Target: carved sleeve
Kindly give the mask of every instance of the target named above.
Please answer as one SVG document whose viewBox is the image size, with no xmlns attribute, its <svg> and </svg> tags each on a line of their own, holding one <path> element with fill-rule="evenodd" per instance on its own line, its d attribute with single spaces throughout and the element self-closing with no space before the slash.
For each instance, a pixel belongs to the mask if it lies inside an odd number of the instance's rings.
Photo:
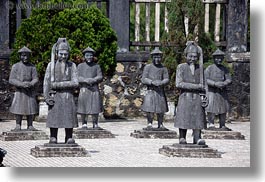
<svg viewBox="0 0 265 182">
<path fill-rule="evenodd" d="M 29 83 L 33 86 L 35 86 L 39 81 L 37 71 L 35 66 L 33 66 L 32 71 L 32 81 Z"/>
<path fill-rule="evenodd" d="M 97 73 L 96 77 L 87 79 L 86 81 L 88 82 L 86 83 L 93 84 L 102 82 L 103 78 L 101 69 L 99 65 L 98 65 L 94 68 L 96 68 Z"/>
<path fill-rule="evenodd" d="M 230 85 L 228 84 L 232 83 L 232 79 L 228 69 L 225 69 L 225 82 L 224 80 L 225 85 Z"/>
<path fill-rule="evenodd" d="M 64 89 L 77 88 L 79 84 L 78 81 L 78 75 L 76 66 L 73 62 L 70 69 L 71 69 L 71 79 L 70 81 L 56 82 L 56 89 Z"/>
<path fill-rule="evenodd" d="M 141 82 L 146 85 L 151 85 L 152 84 L 152 80 L 148 78 L 149 71 L 150 69 L 150 65 L 146 65 L 145 67 L 142 75 Z"/>
<path fill-rule="evenodd" d="M 176 87 L 179 89 L 192 90 L 196 90 L 200 91 L 201 89 L 199 84 L 189 83 L 190 82 L 185 82 L 183 78 L 184 78 L 185 74 L 183 67 L 183 65 L 179 64 L 181 65 L 178 65 L 176 72 Z"/>
<path fill-rule="evenodd" d="M 214 87 L 215 85 L 215 81 L 211 80 L 210 77 L 210 67 L 207 67 L 205 71 L 204 72 L 205 77 L 207 85 L 210 86 Z"/>
<path fill-rule="evenodd" d="M 169 81 L 169 76 L 167 68 L 165 67 L 163 70 L 163 80 L 161 81 L 161 85 L 165 85 L 168 84 L 170 80 Z"/>
<path fill-rule="evenodd" d="M 16 65 L 13 65 L 11 71 L 9 78 L 9 83 L 14 86 L 19 88 L 23 88 L 23 82 L 21 82 L 21 81 L 17 79 L 18 70 Z"/>
</svg>

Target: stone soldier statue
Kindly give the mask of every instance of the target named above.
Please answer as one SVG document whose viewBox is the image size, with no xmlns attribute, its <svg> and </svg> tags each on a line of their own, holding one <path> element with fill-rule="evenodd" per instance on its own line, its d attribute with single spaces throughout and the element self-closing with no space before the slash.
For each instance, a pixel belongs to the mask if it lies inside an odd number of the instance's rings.
<svg viewBox="0 0 265 182">
<path fill-rule="evenodd" d="M 162 58 L 162 52 L 157 48 L 156 48 L 151 52 L 152 62 L 152 63 L 145 66 L 142 76 L 141 82 L 146 85 L 147 85 L 147 94 L 145 95 L 143 104 L 141 108 L 141 109 L 147 113 L 148 128 L 152 128 L 152 124 L 154 116 L 154 112 L 155 113 L 157 114 L 158 124 L 158 128 L 164 128 L 163 123 L 163 121 L 164 113 L 168 111 L 168 108 L 167 101 L 164 89 L 164 86 L 168 84 L 169 82 L 169 77 L 167 68 L 165 67 L 161 64 Z"/>
<path fill-rule="evenodd" d="M 98 119 L 99 113 L 103 111 L 103 106 L 102 99 L 100 94 L 98 85 L 103 79 L 102 72 L 100 66 L 96 63 L 94 61 L 94 56 L 95 52 L 92 48 L 88 47 L 83 51 L 85 62 L 78 65 L 77 70 L 78 68 L 78 79 L 80 87 L 80 91 L 78 99 L 78 106 L 77 113 L 81 114 L 82 126 L 82 128 L 87 128 L 87 123 L 86 119 L 85 119 L 87 115 L 92 115 L 93 127 L 94 129 L 98 128 Z"/>
<path fill-rule="evenodd" d="M 203 75 L 203 70 L 197 62 L 199 58 L 202 54 L 201 48 L 193 42 L 188 42 L 184 52 L 186 59 L 186 63 L 179 64 L 176 71 L 176 86 L 180 91 L 177 108 L 174 127 L 179 128 L 179 144 L 187 144 L 186 137 L 187 129 L 193 129 L 193 144 L 205 145 L 205 141 L 201 137 L 201 129 L 205 128 L 206 117 L 205 116 L 205 111 L 202 106 L 202 102 L 200 93 L 202 93 L 205 91 L 204 86 L 201 79 Z"/>
<path fill-rule="evenodd" d="M 70 47 L 66 39 L 67 38 L 59 38 L 56 44 L 54 44 L 52 51 L 51 61 L 48 65 L 46 71 L 44 81 L 44 94 L 45 100 L 49 106 L 48 114 L 47 119 L 47 125 L 50 129 L 50 139 L 49 143 L 57 143 L 57 138 L 58 128 L 65 128 L 65 143 L 69 144 L 76 143 L 72 137 L 73 129 L 78 126 L 76 111 L 76 108 L 73 95 L 74 91 L 78 86 L 78 80 L 77 69 L 75 64 L 69 60 Z"/>
<path fill-rule="evenodd" d="M 208 66 L 206 70 L 205 71 L 205 77 L 207 85 L 208 85 L 207 96 L 209 100 L 209 104 L 206 108 L 207 115 L 209 124 L 209 128 L 214 128 L 214 120 L 216 115 L 218 115 L 219 119 L 219 124 L 220 128 L 224 128 L 225 129 L 226 114 L 229 110 L 229 106 L 228 97 L 226 89 L 226 86 L 231 83 L 231 74 L 230 76 L 229 71 L 224 65 L 223 67 L 222 63 L 224 59 L 225 53 L 218 49 L 212 54 L 214 60 L 214 64 Z"/>
<path fill-rule="evenodd" d="M 12 104 L 10 108 L 10 112 L 14 114 L 15 114 L 16 120 L 16 126 L 14 130 L 16 131 L 21 130 L 21 124 L 23 115 L 26 115 L 27 119 L 27 129 L 30 130 L 36 130 L 33 126 L 33 116 L 38 112 L 38 108 L 36 100 L 36 95 L 35 91 L 36 89 L 35 87 L 39 80 L 38 79 L 36 68 L 34 65 L 29 62 L 30 58 L 31 50 L 24 46 L 23 48 L 18 51 L 20 58 L 20 62 L 17 63 L 13 65 L 11 71 L 9 79 L 9 83 L 17 88 L 16 89 L 16 90 Z"/>
</svg>

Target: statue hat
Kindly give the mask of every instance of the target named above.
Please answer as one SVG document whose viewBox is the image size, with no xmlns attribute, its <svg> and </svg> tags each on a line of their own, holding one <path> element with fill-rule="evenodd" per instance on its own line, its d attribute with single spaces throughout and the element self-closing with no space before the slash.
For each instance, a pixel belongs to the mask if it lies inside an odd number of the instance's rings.
<svg viewBox="0 0 265 182">
<path fill-rule="evenodd" d="M 23 52 L 27 53 L 31 53 L 32 51 L 28 48 L 25 46 L 19 50 L 18 53 L 23 53 Z"/>
<path fill-rule="evenodd" d="M 67 40 L 65 39 L 67 38 L 59 38 L 57 42 L 57 50 L 65 50 L 70 51 L 70 46 Z"/>
<path fill-rule="evenodd" d="M 94 50 L 88 46 L 86 49 L 84 49 L 82 53 L 85 54 L 87 52 L 92 52 L 94 55 L 95 51 L 96 50 Z"/>
<path fill-rule="evenodd" d="M 211 55 L 213 56 L 217 56 L 222 55 L 220 56 L 225 56 L 225 53 L 219 49 L 218 49 Z"/>
<path fill-rule="evenodd" d="M 187 46 L 184 51 L 185 55 L 188 53 L 195 53 L 200 54 L 200 52 L 198 47 L 196 43 L 192 41 L 188 41 L 186 45 L 187 45 Z"/>
<path fill-rule="evenodd" d="M 152 55 L 157 54 L 163 54 L 162 51 L 161 52 L 157 46 L 150 54 Z"/>
</svg>

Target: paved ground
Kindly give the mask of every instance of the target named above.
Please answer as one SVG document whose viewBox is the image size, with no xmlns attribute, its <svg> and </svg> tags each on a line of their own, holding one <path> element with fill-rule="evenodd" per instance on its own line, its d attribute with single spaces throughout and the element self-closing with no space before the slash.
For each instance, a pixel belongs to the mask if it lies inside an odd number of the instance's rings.
<svg viewBox="0 0 265 182">
<path fill-rule="evenodd" d="M 246 140 L 206 140 L 209 147 L 214 148 L 223 153 L 221 158 L 214 159 L 204 158 L 189 158 L 167 157 L 158 153 L 158 150 L 164 145 L 170 145 L 179 141 L 175 139 L 138 139 L 130 137 L 130 133 L 145 126 L 146 122 L 143 118 L 137 120 L 100 122 L 100 126 L 112 132 L 116 137 L 112 139 L 76 139 L 76 142 L 86 148 L 90 153 L 92 157 L 77 157 L 43 158 L 36 158 L 30 155 L 30 149 L 48 142 L 47 140 L 27 141 L 15 141 L 11 142 L 5 141 L 0 141 L 0 147 L 8 151 L 3 163 L 7 166 L 14 167 L 250 167 L 250 122 L 235 122 L 226 125 L 235 131 L 239 131 L 245 136 Z M 10 131 L 15 125 L 15 121 L 5 121 L 0 123 L 0 134 L 4 131 Z M 38 129 L 46 131 L 48 135 L 50 130 L 45 127 L 45 123 L 34 122 L 34 126 Z M 64 140 L 64 130 L 59 128 L 59 142 Z M 169 129 L 177 130 L 173 127 L 173 123 L 165 123 L 165 126 Z M 188 143 L 192 141 L 190 130 L 187 135 L 188 139 Z M 26 124 L 25 120 L 22 124 Z"/>
</svg>

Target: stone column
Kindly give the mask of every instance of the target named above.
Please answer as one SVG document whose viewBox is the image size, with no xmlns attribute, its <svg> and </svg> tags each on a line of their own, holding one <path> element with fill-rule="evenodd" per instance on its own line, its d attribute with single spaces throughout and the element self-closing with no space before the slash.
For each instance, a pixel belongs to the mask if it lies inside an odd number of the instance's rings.
<svg viewBox="0 0 265 182">
<path fill-rule="evenodd" d="M 129 23 L 130 15 L 129 0 L 109 0 L 109 15 L 110 21 L 112 28 L 116 31 L 118 39 L 118 45 L 120 49 L 127 49 L 125 50 L 129 51 Z"/>
<path fill-rule="evenodd" d="M 5 50 L 9 49 L 9 0 L 1 0 L 0 3 L 0 48 L 1 50 Z"/>
<path fill-rule="evenodd" d="M 247 40 L 248 20 L 248 7 L 247 0 L 231 0 L 233 1 L 229 1 L 228 6 L 227 17 L 228 15 L 227 22 L 227 51 L 231 53 L 232 52 L 246 52 L 247 50 Z"/>
<path fill-rule="evenodd" d="M 248 20 L 248 0 L 232 0 L 228 2 L 227 19 L 227 30 L 226 34 L 227 40 L 227 60 L 231 65 L 233 69 L 232 84 L 228 88 L 229 95 L 229 99 L 231 103 L 231 112 L 230 114 L 238 119 L 249 119 L 250 113 L 250 52 L 247 52 L 247 42 Z"/>
</svg>

